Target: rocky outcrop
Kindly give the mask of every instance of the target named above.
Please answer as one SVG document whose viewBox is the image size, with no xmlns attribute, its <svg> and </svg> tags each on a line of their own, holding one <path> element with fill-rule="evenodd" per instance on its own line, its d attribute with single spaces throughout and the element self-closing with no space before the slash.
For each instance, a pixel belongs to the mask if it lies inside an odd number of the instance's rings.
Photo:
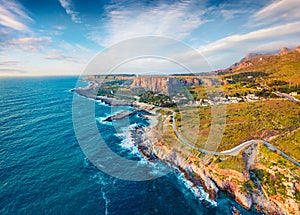
<svg viewBox="0 0 300 215">
<path fill-rule="evenodd" d="M 124 111 L 117 113 L 111 116 L 110 116 L 103 120 L 104 122 L 106 121 L 110 122 L 123 119 L 123 118 L 131 116 L 137 113 L 135 112 L 137 111 Z"/>
<path fill-rule="evenodd" d="M 278 51 L 277 55 L 281 56 L 286 54 L 289 53 L 290 50 L 288 48 L 284 47 L 282 48 L 281 48 L 279 52 Z"/>
<path fill-rule="evenodd" d="M 247 55 L 238 62 L 235 63 L 228 68 L 223 70 L 217 71 L 220 73 L 225 73 L 232 72 L 240 70 L 254 67 L 263 63 L 265 63 L 273 59 L 273 58 L 279 60 L 283 56 L 293 52 L 300 52 L 300 46 L 296 47 L 298 48 L 293 49 L 289 49 L 285 47 L 281 48 L 279 52 L 275 53 L 261 54 L 255 53 L 251 53 Z"/>
<path fill-rule="evenodd" d="M 157 158 L 168 163 L 172 166 L 175 166 L 185 173 L 185 177 L 197 185 L 202 185 L 209 194 L 211 199 L 214 199 L 218 196 L 219 190 L 223 190 L 229 194 L 241 205 L 248 210 L 254 207 L 268 214 L 289 214 L 289 210 L 286 205 L 281 204 L 275 200 L 266 198 L 262 190 L 256 188 L 252 190 L 243 190 L 241 184 L 250 181 L 249 171 L 254 164 L 257 154 L 257 146 L 253 146 L 246 150 L 244 157 L 244 160 L 246 169 L 244 173 L 240 173 L 229 169 L 219 169 L 216 165 L 204 164 L 200 161 L 198 164 L 188 161 L 185 156 L 175 148 L 172 148 L 163 143 L 156 140 L 155 134 L 151 136 L 149 141 L 149 134 L 139 142 L 139 148 L 144 155 L 149 158 Z"/>
<path fill-rule="evenodd" d="M 147 76 L 136 76 L 133 82 L 132 87 L 142 88 L 146 90 L 147 91 L 149 90 L 155 92 L 162 92 L 167 93 L 168 91 L 168 84 L 169 78 L 167 77 L 148 76 Z"/>
<path fill-rule="evenodd" d="M 132 84 L 131 87 L 142 88 L 146 90 L 147 91 L 160 92 L 166 94 L 168 94 L 177 89 L 178 87 L 183 86 L 196 86 L 202 83 L 200 79 L 195 77 L 188 77 L 180 78 L 168 76 L 139 76 L 137 75 L 134 79 Z"/>
<path fill-rule="evenodd" d="M 133 105 L 129 102 L 128 102 L 121 100 L 113 98 L 111 98 L 103 96 L 98 96 L 91 92 L 89 88 L 76 88 L 78 89 L 73 89 L 73 92 L 75 92 L 79 95 L 84 97 L 96 100 L 104 103 L 111 106 L 131 106 Z"/>
<path fill-rule="evenodd" d="M 300 46 L 299 46 L 295 48 L 295 52 L 296 51 L 300 53 Z"/>
</svg>

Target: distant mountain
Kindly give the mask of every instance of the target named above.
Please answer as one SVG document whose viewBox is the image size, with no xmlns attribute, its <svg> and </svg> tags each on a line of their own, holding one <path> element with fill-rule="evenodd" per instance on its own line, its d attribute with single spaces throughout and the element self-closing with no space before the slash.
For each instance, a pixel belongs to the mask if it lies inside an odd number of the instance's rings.
<svg viewBox="0 0 300 215">
<path fill-rule="evenodd" d="M 234 63 L 233 65 L 226 69 L 217 71 L 217 73 L 221 75 L 226 74 L 234 73 L 251 72 L 263 72 L 268 74 L 270 78 L 287 81 L 295 83 L 300 83 L 300 46 L 291 50 L 287 48 L 281 48 L 279 52 L 272 54 L 263 54 L 253 53 L 249 54 L 242 59 L 238 63 Z"/>
</svg>

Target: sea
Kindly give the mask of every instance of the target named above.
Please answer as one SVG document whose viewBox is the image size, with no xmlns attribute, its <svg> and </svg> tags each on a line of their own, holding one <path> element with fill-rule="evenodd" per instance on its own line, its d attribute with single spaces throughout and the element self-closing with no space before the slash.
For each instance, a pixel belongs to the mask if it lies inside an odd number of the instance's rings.
<svg viewBox="0 0 300 215">
<path fill-rule="evenodd" d="M 243 214 L 261 214 L 255 210 L 247 211 L 240 206 L 229 196 L 221 192 L 218 198 L 214 201 L 208 200 L 208 195 L 202 187 L 196 186 L 184 178 L 183 174 L 174 167 L 166 175 L 149 180 L 137 181 L 127 180 L 112 175 L 100 169 L 91 162 L 79 143 L 74 129 L 72 107 L 75 94 L 69 90 L 79 85 L 85 86 L 89 83 L 82 82 L 78 77 L 32 77 L 28 78 L 0 78 L 0 214 L 117 214 L 143 214 L 147 215 L 154 214 L 220 214 L 224 215 L 231 214 L 230 207 L 234 206 Z M 149 122 L 144 118 L 138 115 L 130 116 L 129 124 L 120 122 L 103 122 L 103 119 L 112 113 L 112 108 L 96 101 L 94 120 L 103 139 L 110 149 L 127 160 L 134 160 L 137 165 L 148 165 L 147 160 L 140 155 L 128 133 L 131 128 L 138 126 L 148 126 Z M 116 107 L 113 112 L 128 110 L 130 107 Z M 114 168 L 113 161 L 110 167 Z M 117 125 L 118 129 L 114 129 Z"/>
</svg>

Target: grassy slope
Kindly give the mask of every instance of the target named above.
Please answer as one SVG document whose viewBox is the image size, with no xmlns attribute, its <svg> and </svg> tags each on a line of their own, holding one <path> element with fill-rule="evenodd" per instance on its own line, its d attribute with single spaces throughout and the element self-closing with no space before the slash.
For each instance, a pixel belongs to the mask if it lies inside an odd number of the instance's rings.
<svg viewBox="0 0 300 215">
<path fill-rule="evenodd" d="M 259 56 L 247 61 L 253 65 L 238 69 L 232 73 L 234 74 L 244 72 L 264 72 L 270 75 L 265 79 L 274 79 L 283 80 L 288 82 L 290 81 L 295 84 L 300 84 L 300 53 L 294 50 L 286 54 L 281 56 L 279 55 L 275 55 Z"/>
<path fill-rule="evenodd" d="M 280 134 L 287 132 L 300 126 L 300 118 L 297 113 L 300 113 L 300 105 L 294 103 L 286 100 L 270 100 L 266 101 L 263 101 L 251 103 L 242 103 L 227 105 L 226 112 L 226 125 L 221 144 L 218 149 L 220 151 L 229 149 L 234 147 L 248 139 L 260 139 L 271 135 Z M 211 107 L 201 107 L 199 108 L 190 108 L 180 111 L 181 115 L 178 114 L 176 118 L 178 127 L 184 138 L 200 147 L 205 147 L 206 142 L 211 128 Z M 293 148 L 289 149 L 289 154 L 293 157 L 299 159 L 300 149 L 297 143 L 299 133 L 297 132 L 291 137 L 297 138 Z M 283 150 L 290 147 L 288 137 L 286 140 L 280 138 L 275 141 L 277 147 Z"/>
</svg>

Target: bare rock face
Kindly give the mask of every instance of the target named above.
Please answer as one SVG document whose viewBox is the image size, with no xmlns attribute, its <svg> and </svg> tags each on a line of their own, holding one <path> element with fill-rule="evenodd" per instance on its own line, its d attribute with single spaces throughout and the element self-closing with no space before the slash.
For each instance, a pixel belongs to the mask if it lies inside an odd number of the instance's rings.
<svg viewBox="0 0 300 215">
<path fill-rule="evenodd" d="M 273 201 L 270 201 L 266 199 L 262 193 L 258 192 L 253 192 L 252 195 L 253 203 L 255 204 L 256 208 L 267 213 L 268 214 L 278 214 L 282 215 L 289 214 L 289 212 L 284 209 L 283 205 L 277 204 Z"/>
<path fill-rule="evenodd" d="M 144 88 L 145 90 L 149 90 L 155 92 L 164 92 L 164 93 L 168 92 L 168 78 L 166 77 L 148 76 L 136 76 L 134 80 L 132 85 L 133 87 Z"/>
<path fill-rule="evenodd" d="M 287 54 L 290 50 L 288 48 L 284 47 L 282 48 L 281 48 L 277 55 L 281 56 Z"/>
<path fill-rule="evenodd" d="M 181 86 L 190 86 L 194 85 L 196 86 L 200 84 L 201 84 L 201 80 L 198 78 L 186 78 L 182 79 L 169 76 L 136 76 L 131 86 L 134 87 L 139 88 L 143 88 L 143 89 L 155 92 L 159 92 L 167 94 L 173 90 Z"/>
<path fill-rule="evenodd" d="M 285 203 L 277 199 L 276 196 L 269 197 L 265 195 L 261 186 L 253 187 L 249 190 L 246 190 L 241 184 L 247 183 L 251 179 L 250 174 L 253 165 L 255 165 L 258 154 L 258 149 L 259 145 L 254 145 L 245 150 L 243 156 L 243 160 L 245 163 L 245 171 L 249 173 L 247 174 L 228 169 L 221 169 L 216 165 L 209 165 L 191 162 L 184 158 L 185 157 L 173 148 L 159 141 L 154 144 L 146 141 L 141 141 L 139 145 L 140 150 L 146 154 L 148 158 L 157 158 L 177 167 L 184 173 L 186 178 L 195 184 L 203 186 L 208 193 L 211 199 L 215 199 L 218 195 L 219 190 L 223 190 L 232 196 L 240 205 L 249 210 L 254 207 L 267 214 L 276 214 L 280 215 L 291 214 L 298 214 L 299 209 L 296 209 L 299 205 L 291 200 Z M 300 190 L 300 184 L 295 182 L 293 185 L 295 190 Z M 291 211 L 296 211 L 296 213 L 291 213 Z"/>
<path fill-rule="evenodd" d="M 275 53 L 267 53 L 263 54 L 255 53 L 250 53 L 248 54 L 238 62 L 235 63 L 228 68 L 224 70 L 220 70 L 219 72 L 230 72 L 239 70 L 244 69 L 250 68 L 254 66 L 258 65 L 265 62 L 265 60 L 270 60 L 270 58 L 283 56 L 292 52 L 300 52 L 300 46 L 299 46 L 296 48 L 291 50 L 285 47 L 281 48 L 279 52 Z"/>
<path fill-rule="evenodd" d="M 234 195 L 236 201 L 238 202 L 244 207 L 249 210 L 250 209 L 251 209 L 253 202 L 251 196 L 248 194 L 245 195 L 244 193 L 240 192 L 240 190 L 238 186 L 234 183 L 230 181 L 225 181 L 224 184 L 225 189 L 230 193 Z"/>
</svg>

